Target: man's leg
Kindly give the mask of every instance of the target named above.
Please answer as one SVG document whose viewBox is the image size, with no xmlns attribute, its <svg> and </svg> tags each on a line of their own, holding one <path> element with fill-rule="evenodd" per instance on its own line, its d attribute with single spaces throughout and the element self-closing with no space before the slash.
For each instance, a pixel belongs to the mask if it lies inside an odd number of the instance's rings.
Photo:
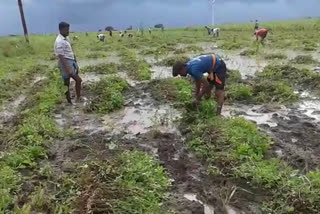
<svg viewBox="0 0 320 214">
<path fill-rule="evenodd" d="M 79 101 L 81 96 L 81 87 L 82 79 L 77 75 L 73 75 L 72 77 L 75 81 L 76 82 L 75 87 L 77 99 L 77 101 Z"/>
<path fill-rule="evenodd" d="M 224 103 L 225 94 L 224 89 L 216 89 L 215 94 L 215 96 L 217 104 L 217 109 L 216 113 L 217 115 L 221 115 L 222 108 Z"/>
<path fill-rule="evenodd" d="M 67 91 L 65 93 L 66 98 L 68 102 L 68 103 L 72 104 L 70 93 L 70 78 L 65 78 L 64 81 L 64 85 L 67 86 Z"/>
<path fill-rule="evenodd" d="M 221 64 L 217 70 L 215 76 L 215 85 L 216 89 L 215 92 L 215 96 L 217 104 L 217 112 L 216 110 L 217 115 L 221 115 L 221 113 L 225 98 L 225 92 L 224 90 L 227 72 L 227 69 L 225 64 L 224 61 L 221 61 Z"/>
<path fill-rule="evenodd" d="M 210 99 L 212 94 L 212 88 L 213 90 L 215 83 L 214 85 L 214 81 L 210 81 L 208 78 L 207 80 L 209 83 L 209 87 L 211 88 L 207 89 L 207 91 L 205 93 L 205 99 Z"/>
</svg>

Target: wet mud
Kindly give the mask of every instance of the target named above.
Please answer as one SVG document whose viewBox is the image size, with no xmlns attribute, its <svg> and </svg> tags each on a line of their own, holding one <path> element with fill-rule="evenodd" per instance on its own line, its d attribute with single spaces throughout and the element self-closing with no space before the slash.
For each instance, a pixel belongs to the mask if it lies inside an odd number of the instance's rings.
<svg viewBox="0 0 320 214">
<path fill-rule="evenodd" d="M 275 143 L 272 147 L 273 155 L 281 158 L 285 160 L 295 168 L 303 171 L 314 170 L 320 163 L 319 153 L 320 151 L 320 109 L 319 100 L 308 97 L 299 101 L 299 103 L 290 106 L 252 105 L 233 104 L 224 108 L 223 115 L 226 117 L 236 117 L 241 116 L 248 120 L 257 124 L 261 130 L 269 135 L 273 139 Z"/>
</svg>

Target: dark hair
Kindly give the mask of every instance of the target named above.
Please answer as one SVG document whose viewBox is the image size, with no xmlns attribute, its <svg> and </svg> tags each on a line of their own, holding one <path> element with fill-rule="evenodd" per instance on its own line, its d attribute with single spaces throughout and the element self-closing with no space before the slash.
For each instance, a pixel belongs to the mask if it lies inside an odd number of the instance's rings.
<svg viewBox="0 0 320 214">
<path fill-rule="evenodd" d="M 65 28 L 70 27 L 70 24 L 69 24 L 65 22 L 60 22 L 59 25 L 59 30 L 61 30 Z"/>
<path fill-rule="evenodd" d="M 179 75 L 181 70 L 185 67 L 186 67 L 186 63 L 180 62 L 176 62 L 173 66 L 173 73 L 172 73 L 174 77 L 178 76 Z"/>
</svg>

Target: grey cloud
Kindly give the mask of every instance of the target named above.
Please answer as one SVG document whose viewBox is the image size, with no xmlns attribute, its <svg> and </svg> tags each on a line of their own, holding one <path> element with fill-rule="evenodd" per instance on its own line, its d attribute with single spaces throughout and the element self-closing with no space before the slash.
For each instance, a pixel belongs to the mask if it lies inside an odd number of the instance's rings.
<svg viewBox="0 0 320 214">
<path fill-rule="evenodd" d="M 34 33 L 57 32 L 57 23 L 62 20 L 69 21 L 72 25 L 72 29 L 78 31 L 94 31 L 107 25 L 111 25 L 120 28 L 124 28 L 130 25 L 137 27 L 141 21 L 145 27 L 152 26 L 157 23 L 162 23 L 169 27 L 210 24 L 210 13 L 209 0 L 24 0 L 24 5 L 27 23 L 30 31 Z M 259 20 L 264 21 L 312 16 L 318 16 L 320 9 L 320 0 L 305 0 L 303 4 L 298 0 L 216 0 L 216 20 L 218 23 L 237 22 L 243 22 L 258 18 Z M 0 35 L 21 33 L 21 24 L 16 0 L 0 0 Z"/>
</svg>

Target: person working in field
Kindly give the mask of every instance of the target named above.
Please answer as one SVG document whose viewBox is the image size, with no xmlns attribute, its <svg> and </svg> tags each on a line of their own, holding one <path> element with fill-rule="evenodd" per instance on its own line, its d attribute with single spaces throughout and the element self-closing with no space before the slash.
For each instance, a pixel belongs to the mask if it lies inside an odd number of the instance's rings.
<svg viewBox="0 0 320 214">
<path fill-rule="evenodd" d="M 205 55 L 199 56 L 193 59 L 186 63 L 180 62 L 176 63 L 173 67 L 173 75 L 174 77 L 179 75 L 184 77 L 188 75 L 188 74 L 192 76 L 195 81 L 196 88 L 195 99 L 195 103 L 199 103 L 205 94 L 207 98 L 211 97 L 211 91 L 215 85 L 215 93 L 217 104 L 217 110 L 216 112 L 219 116 L 221 113 L 224 101 L 224 90 L 227 70 L 225 62 L 219 57 L 216 55 L 212 54 L 210 55 Z M 208 77 L 206 79 L 204 76 L 205 73 L 208 73 Z"/>
<path fill-rule="evenodd" d="M 106 41 L 105 40 L 105 35 L 104 34 L 101 34 L 97 35 L 97 38 L 102 42 Z"/>
<path fill-rule="evenodd" d="M 260 38 L 262 44 L 267 35 L 269 31 L 270 30 L 264 29 L 258 29 L 260 30 L 256 30 L 254 34 L 256 37 L 257 42 L 259 39 Z"/>
<path fill-rule="evenodd" d="M 74 79 L 76 83 L 76 89 L 77 101 L 80 101 L 81 85 L 82 79 L 78 76 L 79 69 L 74 52 L 73 52 L 69 38 L 68 39 L 69 33 L 69 29 L 70 25 L 69 24 L 65 22 L 61 22 L 59 25 L 59 29 L 60 33 L 57 37 L 55 41 L 54 48 L 55 55 L 58 57 L 58 64 L 64 83 L 67 87 L 67 92 L 65 93 L 67 101 L 71 104 L 72 104 L 69 87 L 70 85 L 70 78 Z"/>
<path fill-rule="evenodd" d="M 259 24 L 258 20 L 255 20 L 254 31 L 255 29 L 255 31 L 259 29 Z"/>
</svg>

